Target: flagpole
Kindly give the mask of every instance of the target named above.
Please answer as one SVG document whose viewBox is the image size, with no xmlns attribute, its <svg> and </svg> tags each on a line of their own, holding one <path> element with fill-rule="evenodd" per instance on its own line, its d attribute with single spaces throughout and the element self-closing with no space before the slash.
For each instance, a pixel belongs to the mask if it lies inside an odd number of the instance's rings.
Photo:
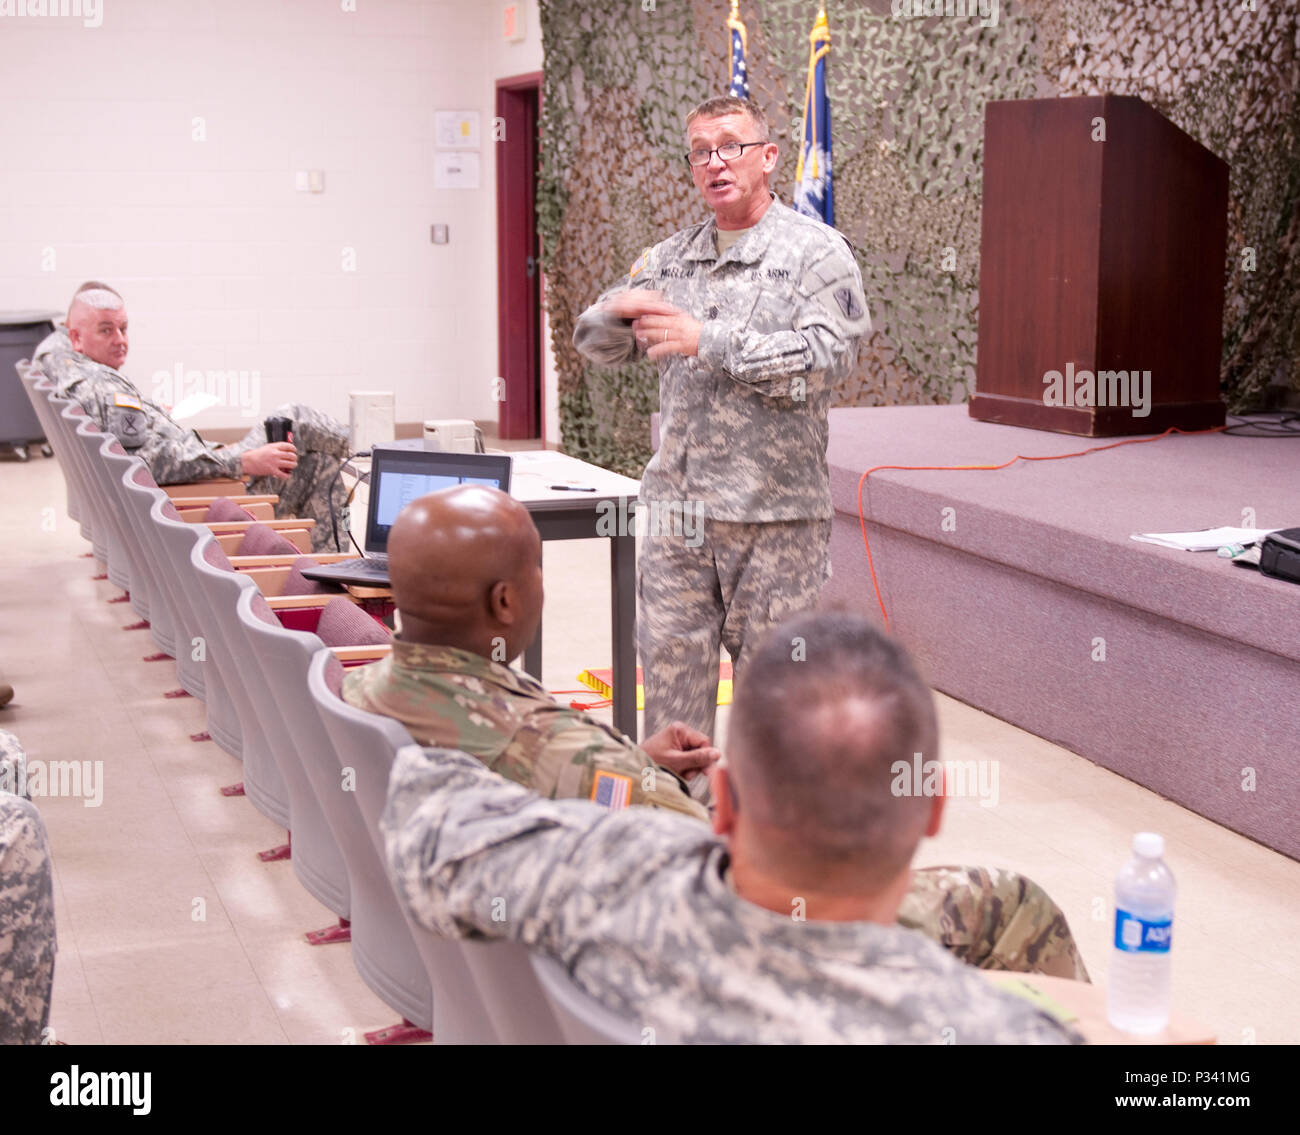
<svg viewBox="0 0 1300 1135">
<path fill-rule="evenodd" d="M 821 6 L 810 35 L 810 54 L 806 82 L 804 112 L 804 123 L 812 122 L 812 177 L 819 177 L 816 141 L 817 120 L 813 113 L 812 102 L 814 90 L 816 63 L 830 53 L 830 36 L 825 7 Z M 801 143 L 796 172 L 796 182 L 802 180 L 803 175 L 806 146 Z"/>
<path fill-rule="evenodd" d="M 739 0 L 731 0 L 730 13 L 725 25 L 728 29 L 739 34 L 741 41 L 742 50 L 747 60 L 747 29 L 739 17 Z M 732 47 L 729 35 L 728 40 L 728 68 L 731 64 Z"/>
</svg>

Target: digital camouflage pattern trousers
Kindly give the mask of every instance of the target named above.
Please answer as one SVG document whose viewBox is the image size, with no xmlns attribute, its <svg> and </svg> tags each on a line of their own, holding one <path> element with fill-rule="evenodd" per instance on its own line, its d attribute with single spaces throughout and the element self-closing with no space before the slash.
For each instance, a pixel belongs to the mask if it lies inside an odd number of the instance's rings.
<svg viewBox="0 0 1300 1135">
<path fill-rule="evenodd" d="M 268 476 L 255 478 L 248 484 L 252 494 L 278 494 L 279 499 L 274 511 L 278 518 L 297 517 L 314 519 L 315 524 L 311 530 L 312 550 L 318 552 L 347 550 L 350 518 L 347 501 L 348 491 L 339 472 L 343 463 L 350 455 L 350 440 L 347 428 L 328 415 L 302 404 L 293 403 L 280 406 L 270 415 L 288 418 L 293 422 L 293 441 L 298 454 L 298 465 L 287 480 Z M 234 447 L 241 452 L 267 444 L 265 425 L 260 422 Z"/>
<path fill-rule="evenodd" d="M 756 644 L 770 627 L 815 605 L 830 572 L 829 557 L 830 519 L 745 523 L 714 521 L 689 508 L 650 512 L 643 527 L 638 562 L 637 636 L 643 674 L 645 715 L 644 732 L 648 736 L 679 720 L 713 738 L 715 724 L 720 646 L 725 646 L 733 661 L 733 681 L 743 668 L 746 644 Z"/>
</svg>

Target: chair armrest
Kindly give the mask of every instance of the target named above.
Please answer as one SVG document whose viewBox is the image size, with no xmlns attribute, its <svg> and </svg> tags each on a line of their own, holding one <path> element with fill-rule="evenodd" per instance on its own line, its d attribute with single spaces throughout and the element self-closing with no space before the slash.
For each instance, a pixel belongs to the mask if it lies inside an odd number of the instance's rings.
<svg viewBox="0 0 1300 1135">
<path fill-rule="evenodd" d="M 391 653 L 392 645 L 363 645 L 359 646 L 346 646 L 329 648 L 342 663 L 358 663 L 374 661 L 386 656 Z"/>
<path fill-rule="evenodd" d="M 283 555 L 235 556 L 229 557 L 232 567 L 240 571 L 262 568 L 289 567 L 300 557 L 296 555 Z M 309 553 L 314 560 L 323 565 L 357 558 L 354 553 Z"/>
<path fill-rule="evenodd" d="M 236 556 L 237 551 L 244 539 L 247 524 L 210 525 L 219 545 L 229 558 L 241 560 L 248 558 Z M 299 551 L 291 556 L 284 554 L 290 563 L 301 555 L 312 555 L 310 533 L 304 528 L 283 530 L 281 534 Z M 232 530 L 217 531 L 219 528 Z"/>
<path fill-rule="evenodd" d="M 272 567 L 262 567 L 244 570 L 240 574 L 249 576 L 265 597 L 281 597 L 285 583 L 291 570 L 290 566 L 276 566 Z"/>
<path fill-rule="evenodd" d="M 172 499 L 194 496 L 220 497 L 247 496 L 247 488 L 242 480 L 223 478 L 163 486 L 159 487 Z"/>
<path fill-rule="evenodd" d="M 250 513 L 253 520 L 264 522 L 274 520 L 274 509 L 270 503 L 247 500 L 240 498 L 239 507 Z M 191 508 L 188 501 L 182 498 L 183 503 L 178 506 L 178 511 L 180 518 L 188 523 L 204 523 L 208 505 L 203 505 Z"/>
<path fill-rule="evenodd" d="M 285 518 L 281 519 L 227 521 L 219 522 L 208 522 L 207 526 L 216 534 L 235 531 L 244 532 L 251 524 L 258 523 L 277 531 L 285 532 L 295 530 L 301 530 L 305 531 L 313 527 L 316 522 L 313 518 Z"/>
<path fill-rule="evenodd" d="M 188 510 L 209 507 L 218 500 L 225 499 L 232 499 L 234 494 L 227 495 L 195 496 L 188 495 L 172 498 L 177 508 L 181 510 Z M 279 499 L 278 495 L 270 494 L 239 494 L 238 499 L 239 506 L 247 508 L 255 504 L 269 504 L 273 506 L 278 503 Z"/>
<path fill-rule="evenodd" d="M 211 523 L 207 526 L 217 538 L 223 550 L 229 556 L 237 550 L 249 526 L 254 523 L 263 523 L 279 532 L 303 554 L 311 554 L 311 538 L 308 529 L 316 523 L 310 519 L 303 520 L 224 522 Z"/>
<path fill-rule="evenodd" d="M 306 610 L 322 608 L 333 600 L 342 598 L 353 602 L 357 602 L 345 594 L 332 593 L 326 594 L 283 596 L 266 596 L 266 602 L 272 611 L 299 610 Z"/>
</svg>

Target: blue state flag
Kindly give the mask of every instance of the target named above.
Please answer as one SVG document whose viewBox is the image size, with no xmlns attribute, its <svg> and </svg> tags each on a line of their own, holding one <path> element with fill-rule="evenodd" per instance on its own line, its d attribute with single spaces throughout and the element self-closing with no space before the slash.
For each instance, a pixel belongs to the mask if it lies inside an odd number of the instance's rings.
<svg viewBox="0 0 1300 1135">
<path fill-rule="evenodd" d="M 730 82 L 728 90 L 730 96 L 749 99 L 749 86 L 746 59 L 746 27 L 739 17 L 738 8 L 738 0 L 732 0 L 730 15 L 725 24 L 730 31 L 731 52 L 730 57 Z"/>
<path fill-rule="evenodd" d="M 819 13 L 810 35 L 810 51 L 803 116 L 803 140 L 796 174 L 794 209 L 834 227 L 834 217 L 830 104 L 827 93 L 826 71 L 831 39 L 824 8 Z"/>
</svg>

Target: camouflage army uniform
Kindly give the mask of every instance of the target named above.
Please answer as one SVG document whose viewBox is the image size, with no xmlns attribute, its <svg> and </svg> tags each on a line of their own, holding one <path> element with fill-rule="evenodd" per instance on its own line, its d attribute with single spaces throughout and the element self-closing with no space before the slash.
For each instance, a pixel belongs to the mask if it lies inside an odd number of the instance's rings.
<svg viewBox="0 0 1300 1135">
<path fill-rule="evenodd" d="M 418 742 L 466 751 L 508 779 L 551 799 L 592 799 L 619 787 L 618 804 L 651 804 L 707 819 L 704 809 L 687 797 L 675 775 L 657 768 L 649 791 L 644 777 L 654 762 L 627 738 L 583 713 L 559 705 L 535 679 L 466 651 L 408 643 L 394 639 L 392 656 L 347 672 L 342 695 L 351 705 L 399 720 Z M 969 867 L 938 867 L 914 870 L 912 886 L 899 913 L 900 923 L 929 937 L 974 967 L 1046 973 L 1085 981 L 1089 978 L 1063 913 L 1041 887 L 1015 872 Z"/>
<path fill-rule="evenodd" d="M 62 326 L 40 343 L 33 360 L 54 384 L 60 397 L 73 397 L 99 426 L 115 435 L 127 451 L 141 458 L 161 486 L 215 478 L 242 478 L 241 455 L 267 443 L 264 422 L 252 428 L 244 438 L 231 446 L 213 446 L 173 420 L 164 408 L 145 398 L 135 385 L 117 370 L 95 362 L 72 348 Z M 347 490 L 337 472 L 350 454 L 348 432 L 331 417 L 302 404 L 285 404 L 272 413 L 291 419 L 299 464 L 287 480 L 269 476 L 248 479 L 249 489 L 256 494 L 279 494 L 276 516 L 312 518 L 317 522 L 310 532 L 314 551 L 333 550 L 335 546 L 329 499 L 332 495 L 340 542 L 345 545 L 348 526 Z"/>
<path fill-rule="evenodd" d="M 0 730 L 0 1044 L 40 1044 L 48 1022 L 56 946 L 51 864 L 44 824 L 36 807 L 28 801 L 5 790 L 25 782 L 23 752 L 14 735 Z"/>
<path fill-rule="evenodd" d="M 396 756 L 382 826 L 390 875 L 411 918 L 444 937 L 506 937 L 558 959 L 581 989 L 661 1043 L 1071 1043 L 1082 1039 L 1029 1004 L 1000 990 L 921 936 L 898 926 L 864 922 L 803 921 L 750 904 L 730 889 L 726 846 L 703 826 L 667 812 L 607 812 L 583 801 L 547 801 L 503 780 L 463 753 L 407 746 Z"/>
<path fill-rule="evenodd" d="M 478 758 L 491 769 L 545 797 L 592 799 L 616 810 L 635 803 L 673 809 L 705 821 L 707 815 L 673 772 L 657 767 L 649 756 L 624 736 L 577 711 L 561 705 L 532 677 L 463 649 L 410 643 L 395 637 L 391 656 L 350 671 L 344 679 L 343 697 L 354 706 L 399 720 L 418 742 L 460 749 Z"/>
<path fill-rule="evenodd" d="M 826 460 L 827 416 L 834 385 L 855 364 L 859 339 L 872 330 L 858 268 L 848 242 L 834 230 L 773 201 L 760 220 L 719 257 L 714 219 L 677 233 L 649 250 L 632 266 L 627 281 L 608 292 L 578 319 L 573 344 L 597 365 L 618 366 L 636 357 L 632 325 L 598 309 L 600 304 L 625 289 L 650 288 L 703 324 L 696 357 L 672 356 L 660 360 L 661 446 L 644 471 L 640 499 L 651 518 L 639 549 L 638 640 L 645 680 L 645 729 L 651 734 L 677 719 L 713 735 L 719 646 L 725 644 L 739 673 L 746 644 L 789 615 L 813 606 L 829 573 L 829 538 L 832 509 Z M 683 511 L 699 524 L 678 523 Z"/>
</svg>

